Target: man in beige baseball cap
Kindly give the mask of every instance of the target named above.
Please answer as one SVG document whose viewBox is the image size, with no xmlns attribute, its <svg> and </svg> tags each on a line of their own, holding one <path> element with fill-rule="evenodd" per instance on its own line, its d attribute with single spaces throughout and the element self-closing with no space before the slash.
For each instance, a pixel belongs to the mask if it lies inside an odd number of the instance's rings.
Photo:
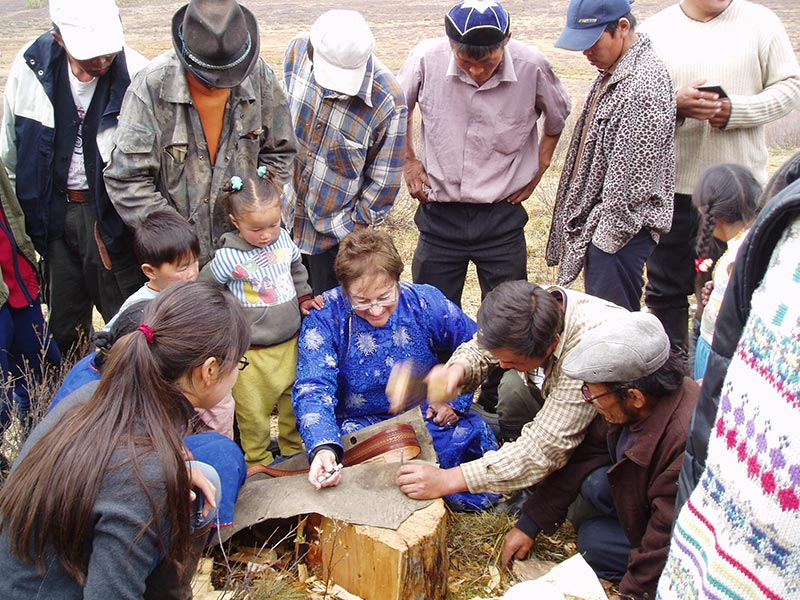
<svg viewBox="0 0 800 600">
<path fill-rule="evenodd" d="M 296 158 L 293 181 L 284 204 L 283 220 L 303 255 L 315 295 L 338 285 L 333 267 L 340 241 L 353 230 L 382 222 L 393 205 L 400 188 L 403 164 L 402 151 L 405 143 L 407 110 L 402 90 L 392 73 L 374 54 L 375 39 L 362 15 L 352 10 L 330 10 L 318 17 L 308 33 L 291 39 L 284 58 L 284 80 L 297 139 L 308 151 Z"/>
</svg>

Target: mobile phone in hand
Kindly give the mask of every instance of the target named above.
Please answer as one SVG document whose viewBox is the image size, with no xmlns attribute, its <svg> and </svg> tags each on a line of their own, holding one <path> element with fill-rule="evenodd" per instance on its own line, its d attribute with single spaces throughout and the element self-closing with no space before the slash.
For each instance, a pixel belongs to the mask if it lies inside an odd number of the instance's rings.
<svg viewBox="0 0 800 600">
<path fill-rule="evenodd" d="M 724 99 L 729 98 L 727 94 L 721 86 L 717 85 L 711 85 L 707 86 L 698 86 L 696 89 L 702 92 L 714 93 L 718 95 L 719 99 Z"/>
</svg>

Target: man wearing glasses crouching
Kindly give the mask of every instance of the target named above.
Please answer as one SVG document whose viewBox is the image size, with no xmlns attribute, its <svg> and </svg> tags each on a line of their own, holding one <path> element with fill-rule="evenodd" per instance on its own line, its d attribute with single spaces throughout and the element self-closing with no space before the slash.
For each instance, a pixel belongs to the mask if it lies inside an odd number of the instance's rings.
<svg viewBox="0 0 800 600">
<path fill-rule="evenodd" d="M 699 385 L 685 376 L 680 357 L 670 350 L 669 339 L 657 317 L 647 313 L 627 313 L 592 330 L 564 360 L 563 371 L 570 377 L 584 382 L 581 389 L 585 401 L 595 407 L 599 414 L 591 424 L 585 438 L 565 466 L 545 479 L 526 502 L 518 523 L 506 536 L 502 559 L 505 566 L 515 559 L 526 559 L 539 532 L 553 533 L 566 518 L 568 508 L 578 495 L 592 508 L 589 518 L 574 524 L 578 530 L 578 549 L 599 576 L 614 581 L 621 581 L 617 598 L 653 598 L 668 552 L 678 480 L 689 423 L 699 395 Z"/>
</svg>

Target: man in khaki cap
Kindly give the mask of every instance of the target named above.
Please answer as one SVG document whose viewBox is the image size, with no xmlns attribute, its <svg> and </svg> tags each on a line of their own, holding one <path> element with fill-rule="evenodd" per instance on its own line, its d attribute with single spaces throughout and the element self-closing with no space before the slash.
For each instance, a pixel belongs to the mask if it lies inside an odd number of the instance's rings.
<svg viewBox="0 0 800 600">
<path fill-rule="evenodd" d="M 589 332 L 564 360 L 563 370 L 569 377 L 583 382 L 582 392 L 585 402 L 594 406 L 599 414 L 591 424 L 585 438 L 563 468 L 555 472 L 537 486 L 525 504 L 519 521 L 506 537 L 502 558 L 504 564 L 526 557 L 540 531 L 551 533 L 566 519 L 568 507 L 579 494 L 589 506 L 590 513 L 583 521 L 571 517 L 578 532 L 578 549 L 599 577 L 620 582 L 618 598 L 654 598 L 657 582 L 665 563 L 670 540 L 678 478 L 690 420 L 699 394 L 699 384 L 683 375 L 682 360 L 678 352 L 670 349 L 670 341 L 659 320 L 650 313 L 624 313 Z"/>
</svg>

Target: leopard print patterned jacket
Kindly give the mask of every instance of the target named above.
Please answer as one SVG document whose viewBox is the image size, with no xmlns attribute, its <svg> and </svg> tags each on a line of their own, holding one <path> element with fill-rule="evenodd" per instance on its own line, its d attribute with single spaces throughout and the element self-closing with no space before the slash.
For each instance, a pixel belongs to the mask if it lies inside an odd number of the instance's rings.
<svg viewBox="0 0 800 600">
<path fill-rule="evenodd" d="M 617 252 L 643 228 L 647 228 L 655 241 L 670 229 L 673 209 L 675 163 L 674 136 L 676 117 L 675 93 L 667 68 L 656 55 L 646 34 L 639 34 L 639 38 L 621 59 L 604 89 L 601 84 L 602 74 L 595 80 L 574 130 L 558 189 L 546 254 L 548 266 L 559 265 L 558 284 L 566 285 L 575 280 L 582 270 L 589 243 L 610 254 Z M 592 101 L 596 94 L 600 94 L 592 120 L 587 122 Z M 584 128 L 587 128 L 582 154 L 578 156 Z"/>
</svg>

